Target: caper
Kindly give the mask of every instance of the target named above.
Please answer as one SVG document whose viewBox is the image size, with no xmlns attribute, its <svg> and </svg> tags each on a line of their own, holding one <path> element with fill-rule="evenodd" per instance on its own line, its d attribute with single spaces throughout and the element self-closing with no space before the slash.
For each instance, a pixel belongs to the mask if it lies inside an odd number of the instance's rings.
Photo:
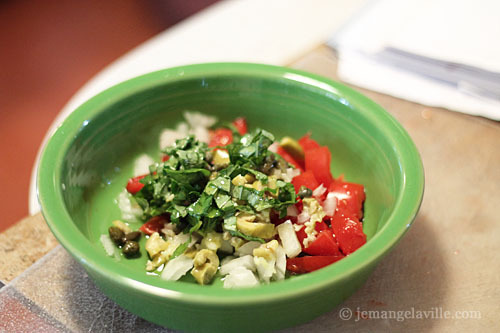
<svg viewBox="0 0 500 333">
<path fill-rule="evenodd" d="M 307 198 L 312 196 L 312 190 L 304 186 L 301 186 L 299 190 L 298 195 L 301 199 Z"/>
<path fill-rule="evenodd" d="M 128 240 L 130 241 L 126 241 L 125 244 L 122 249 L 123 254 L 128 258 L 133 257 L 139 254 L 140 247 L 138 242 Z"/>
<path fill-rule="evenodd" d="M 259 169 L 259 171 L 267 175 L 269 175 L 270 172 L 273 167 L 274 166 L 272 162 L 265 162 Z"/>
<path fill-rule="evenodd" d="M 263 172 L 263 173 L 268 175 L 271 173 L 272 169 L 278 165 L 278 161 L 276 161 L 274 154 L 268 154 L 264 160 L 264 163 L 260 166 L 259 171 Z"/>
<path fill-rule="evenodd" d="M 125 235 L 123 231 L 119 228 L 115 226 L 111 226 L 110 228 L 109 226 L 108 232 L 110 237 L 117 246 L 122 246 L 125 241 Z"/>
<path fill-rule="evenodd" d="M 279 170 L 284 171 L 288 168 L 288 165 L 286 161 L 282 159 L 278 159 L 278 162 L 276 166 Z"/>
<path fill-rule="evenodd" d="M 126 234 L 125 237 L 126 241 L 134 241 L 138 240 L 141 236 L 141 232 L 139 231 L 134 231 Z"/>
<path fill-rule="evenodd" d="M 274 154 L 268 154 L 265 159 L 266 162 L 273 162 L 275 161 L 275 157 Z"/>
</svg>

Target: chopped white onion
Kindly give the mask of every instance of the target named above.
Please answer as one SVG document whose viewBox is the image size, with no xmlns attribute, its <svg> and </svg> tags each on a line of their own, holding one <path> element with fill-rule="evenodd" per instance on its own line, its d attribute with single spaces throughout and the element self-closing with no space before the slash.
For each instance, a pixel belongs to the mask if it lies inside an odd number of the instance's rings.
<svg viewBox="0 0 500 333">
<path fill-rule="evenodd" d="M 104 248 L 107 255 L 113 257 L 115 254 L 115 246 L 109 235 L 105 234 L 102 234 L 100 237 L 101 244 L 102 244 Z"/>
<path fill-rule="evenodd" d="M 190 234 L 179 233 L 174 237 L 172 241 L 178 245 L 186 243 L 190 238 Z M 191 240 L 190 244 L 194 243 L 193 242 L 193 238 L 191 238 Z"/>
<path fill-rule="evenodd" d="M 160 150 L 173 145 L 174 143 L 175 145 L 175 141 L 184 137 L 184 133 L 180 132 L 176 130 L 168 129 L 166 129 L 161 132 L 159 140 L 159 144 Z"/>
<path fill-rule="evenodd" d="M 286 268 L 286 254 L 284 249 L 282 246 L 278 246 L 275 251 L 276 255 L 276 271 L 272 278 L 277 281 L 282 280 L 285 278 Z"/>
<path fill-rule="evenodd" d="M 173 281 L 177 280 L 187 273 L 193 266 L 193 260 L 185 255 L 181 255 L 169 261 L 165 266 L 161 274 L 161 278 L 165 280 Z"/>
<path fill-rule="evenodd" d="M 253 250 L 261 245 L 261 243 L 256 241 L 249 241 L 241 246 L 235 251 L 235 255 L 242 257 L 243 256 L 247 255 L 251 255 L 253 254 Z"/>
<path fill-rule="evenodd" d="M 186 122 L 182 122 L 178 124 L 175 130 L 176 130 L 177 134 L 182 138 L 186 137 L 189 133 L 189 127 L 187 123 Z"/>
<path fill-rule="evenodd" d="M 326 198 L 323 202 L 322 206 L 326 216 L 333 216 L 335 212 L 337 204 L 337 199 L 335 193 L 331 192 L 327 194 Z"/>
<path fill-rule="evenodd" d="M 254 264 L 253 256 L 249 255 L 245 255 L 245 256 L 238 258 L 236 258 L 222 264 L 220 268 L 220 273 L 223 275 L 229 274 L 231 271 L 239 267 L 243 267 L 252 271 L 256 270 L 255 262 Z"/>
<path fill-rule="evenodd" d="M 170 223 L 165 223 L 163 228 L 161 230 L 161 234 L 165 235 L 167 240 L 174 238 L 176 235 L 176 233 L 177 229 L 175 224 L 168 222 Z"/>
<path fill-rule="evenodd" d="M 300 169 L 294 168 L 287 168 L 286 171 L 287 176 L 289 177 L 290 181 L 295 177 L 301 174 Z"/>
<path fill-rule="evenodd" d="M 279 146 L 279 143 L 277 142 L 273 142 L 268 148 L 268 150 L 274 153 L 277 153 L 277 150 Z"/>
<path fill-rule="evenodd" d="M 138 158 L 137 157 L 134 163 L 134 176 L 138 176 L 142 175 L 149 174 L 149 166 L 155 163 L 154 162 L 154 161 L 149 155 L 145 154 L 141 154 Z"/>
<path fill-rule="evenodd" d="M 313 193 L 312 193 L 314 197 L 319 197 L 323 195 L 326 191 L 327 190 L 322 183 L 317 188 L 313 190 Z"/>
<path fill-rule="evenodd" d="M 174 145 L 176 140 L 181 139 L 192 133 L 199 141 L 208 143 L 210 138 L 208 128 L 212 126 L 216 123 L 217 119 L 216 117 L 210 116 L 197 112 L 188 112 L 190 111 L 184 113 L 184 118 L 187 120 L 178 124 L 175 130 L 169 129 L 164 129 L 160 135 L 159 145 L 160 149 Z"/>
<path fill-rule="evenodd" d="M 261 280 L 267 283 L 269 283 L 271 278 L 276 272 L 276 267 L 275 269 L 276 262 L 276 258 L 275 256 L 271 256 L 271 258 L 266 258 L 258 256 L 254 256 L 253 259 L 259 276 Z"/>
<path fill-rule="evenodd" d="M 307 210 L 303 210 L 297 217 L 297 223 L 302 224 L 310 220 L 310 216 Z"/>
<path fill-rule="evenodd" d="M 230 288 L 251 287 L 259 284 L 259 282 L 252 271 L 240 266 L 230 272 L 224 279 L 224 288 Z"/>
<path fill-rule="evenodd" d="M 120 193 L 117 199 L 118 207 L 120 208 L 123 220 L 127 221 L 132 222 L 138 221 L 138 218 L 143 215 L 143 211 L 137 203 L 125 189 Z"/>
<path fill-rule="evenodd" d="M 203 142 L 208 144 L 210 140 L 210 135 L 208 130 L 206 127 L 198 126 L 190 130 L 189 133 L 194 135 L 198 141 Z"/>
<path fill-rule="evenodd" d="M 287 207 L 287 216 L 297 216 L 298 214 L 298 210 L 296 206 L 294 205 L 292 205 Z"/>
<path fill-rule="evenodd" d="M 294 177 L 299 175 L 301 170 L 292 168 L 288 168 L 283 172 L 281 173 L 279 178 L 287 182 L 291 182 Z"/>
<path fill-rule="evenodd" d="M 184 113 L 184 117 L 191 128 L 202 127 L 208 128 L 212 126 L 216 123 L 217 119 L 216 117 L 207 115 L 199 112 L 193 111 L 187 111 L 185 112 Z"/>
<path fill-rule="evenodd" d="M 288 220 L 278 226 L 277 229 L 284 251 L 289 258 L 296 257 L 302 251 L 301 246 L 293 226 L 290 220 Z"/>
</svg>

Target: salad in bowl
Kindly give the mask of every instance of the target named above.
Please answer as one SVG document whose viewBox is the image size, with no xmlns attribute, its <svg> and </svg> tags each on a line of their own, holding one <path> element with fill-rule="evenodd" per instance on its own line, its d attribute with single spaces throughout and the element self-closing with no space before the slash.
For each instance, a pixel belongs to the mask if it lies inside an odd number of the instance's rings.
<svg viewBox="0 0 500 333">
<path fill-rule="evenodd" d="M 214 117 L 195 112 L 184 112 L 185 120 L 174 129 L 165 129 L 160 136 L 161 156 L 154 157 L 144 154 L 136 158 L 134 172 L 116 201 L 122 213 L 122 220 L 113 220 L 107 234 L 103 234 L 100 239 L 108 255 L 128 259 L 147 256 L 145 272 L 156 275 L 165 280 L 193 280 L 202 285 L 210 284 L 215 277 L 222 277 L 224 288 L 241 288 L 285 279 L 288 275 L 308 273 L 334 263 L 355 251 L 367 242 L 362 223 L 365 194 L 363 185 L 347 182 L 342 177 L 334 178 L 330 170 L 331 153 L 327 146 L 322 146 L 307 133 L 297 140 L 288 135 L 278 140 L 272 133 L 258 128 L 249 132 L 246 118 L 240 117 L 229 123 L 221 124 Z M 147 238 L 142 249 L 138 240 L 142 238 Z"/>
</svg>

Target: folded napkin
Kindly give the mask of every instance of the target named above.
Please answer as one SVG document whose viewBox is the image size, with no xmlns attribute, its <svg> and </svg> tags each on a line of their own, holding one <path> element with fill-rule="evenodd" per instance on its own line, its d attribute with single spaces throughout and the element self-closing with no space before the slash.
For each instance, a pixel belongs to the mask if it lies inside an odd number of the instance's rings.
<svg viewBox="0 0 500 333">
<path fill-rule="evenodd" d="M 470 1 L 466 0 L 410 0 L 406 1 L 388 0 L 381 0 L 372 2 L 357 16 L 336 33 L 328 44 L 337 49 L 339 57 L 338 73 L 341 79 L 350 83 L 420 103 L 500 120 L 500 29 L 500 2 L 495 0 Z"/>
</svg>

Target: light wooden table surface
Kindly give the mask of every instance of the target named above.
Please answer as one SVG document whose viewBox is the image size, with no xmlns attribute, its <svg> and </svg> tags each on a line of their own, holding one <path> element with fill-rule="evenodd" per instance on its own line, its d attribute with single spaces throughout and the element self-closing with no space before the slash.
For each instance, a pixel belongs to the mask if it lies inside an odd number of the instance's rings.
<svg viewBox="0 0 500 333">
<path fill-rule="evenodd" d="M 497 214 L 500 201 L 500 123 L 489 120 L 424 106 L 354 87 L 382 106 L 400 122 L 414 140 L 423 158 L 426 181 L 423 204 L 414 224 L 400 243 L 381 263 L 363 287 L 335 310 L 312 322 L 289 331 L 333 331 L 337 329 L 367 331 L 394 329 L 412 331 L 500 331 L 500 320 L 497 313 L 500 307 L 500 219 Z M 0 235 L 0 280 L 7 283 L 20 274 L 33 263 L 58 244 L 39 215 L 21 221 Z M 289 65 L 337 80 L 336 59 L 333 51 L 322 45 Z M 352 318 L 343 321 L 339 315 L 343 307 L 352 312 Z M 428 318 L 407 318 L 427 315 Z M 337 319 L 329 318 L 336 313 Z"/>
</svg>

